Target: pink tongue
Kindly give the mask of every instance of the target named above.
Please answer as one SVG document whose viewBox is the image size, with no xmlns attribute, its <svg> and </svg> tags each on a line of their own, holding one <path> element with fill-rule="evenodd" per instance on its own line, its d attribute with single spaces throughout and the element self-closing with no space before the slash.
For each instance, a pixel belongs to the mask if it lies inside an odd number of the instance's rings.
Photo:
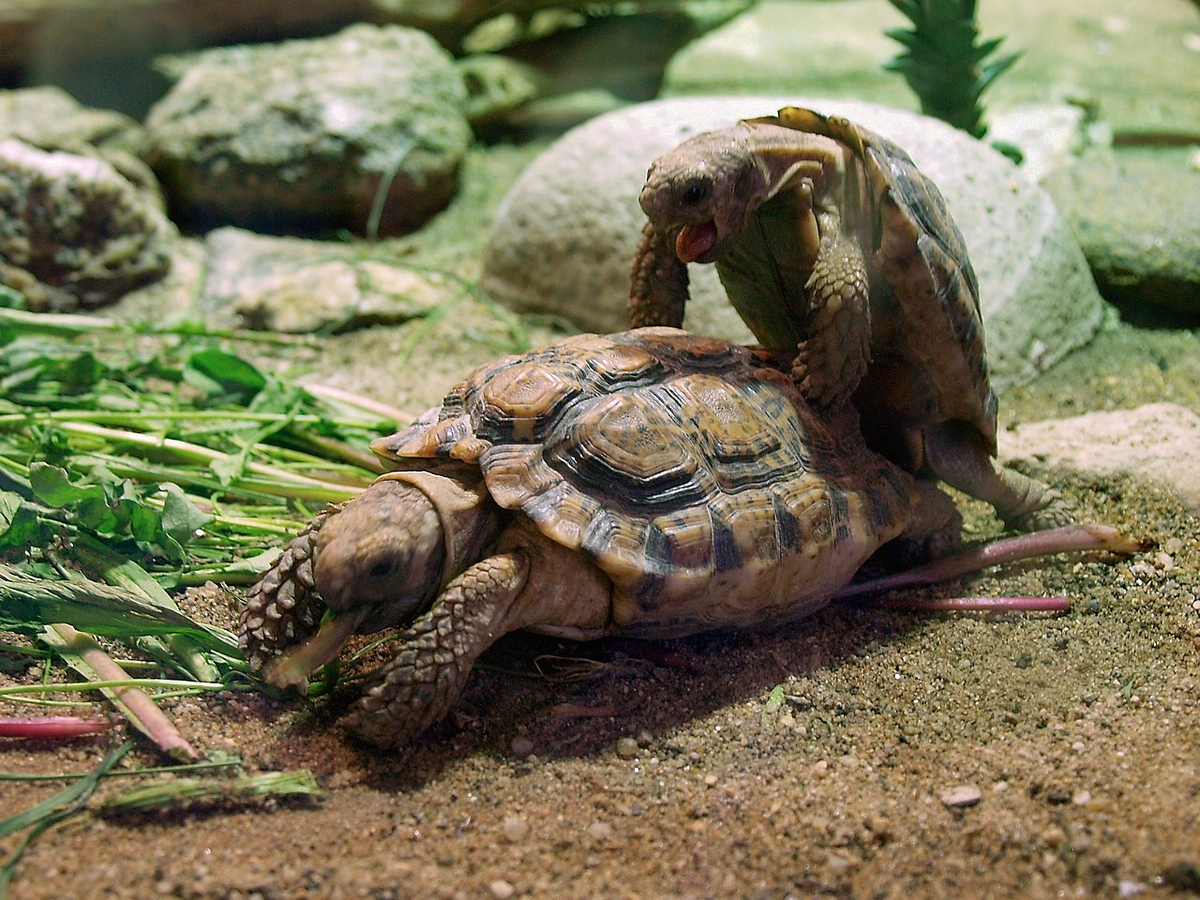
<svg viewBox="0 0 1200 900">
<path fill-rule="evenodd" d="M 712 249 L 717 240 L 717 229 L 714 221 L 711 220 L 699 225 L 685 225 L 679 234 L 676 243 L 676 255 L 682 262 L 689 263 L 699 258 Z"/>
</svg>

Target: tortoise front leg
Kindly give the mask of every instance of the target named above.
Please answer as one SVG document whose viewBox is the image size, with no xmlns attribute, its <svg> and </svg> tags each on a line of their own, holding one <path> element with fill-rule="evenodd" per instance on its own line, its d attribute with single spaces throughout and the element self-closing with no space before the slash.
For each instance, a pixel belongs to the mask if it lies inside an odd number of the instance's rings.
<svg viewBox="0 0 1200 900">
<path fill-rule="evenodd" d="M 342 722 L 365 741 L 384 747 L 397 747 L 444 716 L 461 693 L 476 659 L 502 634 L 512 627 L 503 622 L 511 606 L 526 584 L 529 568 L 527 555 L 518 550 L 480 560 L 451 581 L 431 608 L 395 639 L 401 651 L 381 669 L 372 685 Z"/>
<path fill-rule="evenodd" d="M 330 515 L 342 508 L 343 504 L 330 506 L 315 516 L 303 529 L 274 563 L 248 591 L 246 607 L 241 614 L 238 628 L 239 646 L 254 672 L 260 670 L 267 661 L 316 631 L 325 610 L 325 603 L 314 589 L 313 570 L 313 555 L 321 528 Z"/>
<path fill-rule="evenodd" d="M 1002 465 L 991 456 L 978 433 L 965 422 L 952 421 L 929 427 L 925 433 L 925 461 L 932 473 L 946 483 L 993 506 L 1008 527 L 1026 531 L 1056 528 L 1073 523 L 1074 518 L 1072 507 L 1059 493 L 1047 485 Z"/>
<path fill-rule="evenodd" d="M 829 408 L 847 401 L 862 381 L 870 361 L 870 326 L 869 285 L 863 252 L 857 240 L 836 234 L 826 234 L 820 241 L 817 259 L 805 289 L 810 309 L 806 339 L 799 343 L 799 352 L 793 364 L 792 377 L 806 398 L 817 406 Z"/>
<path fill-rule="evenodd" d="M 672 242 L 667 234 L 659 233 L 647 222 L 634 259 L 628 307 L 629 323 L 631 327 L 661 326 L 682 327 L 689 283 L 687 267 L 677 256 Z"/>
</svg>

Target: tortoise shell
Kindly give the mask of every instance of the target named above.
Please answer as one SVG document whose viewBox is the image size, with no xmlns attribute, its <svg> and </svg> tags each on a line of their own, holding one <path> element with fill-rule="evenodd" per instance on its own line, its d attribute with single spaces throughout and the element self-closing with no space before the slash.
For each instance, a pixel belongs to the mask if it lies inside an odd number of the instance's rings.
<svg viewBox="0 0 1200 900">
<path fill-rule="evenodd" d="M 523 356 L 508 357 L 480 368 L 413 426 L 373 444 L 372 449 L 400 470 L 456 462 L 480 467 L 488 493 L 500 507 L 525 515 L 545 537 L 590 557 L 614 584 L 613 624 L 620 629 L 663 635 L 805 614 L 809 608 L 795 603 L 797 578 L 811 581 L 802 592 L 822 606 L 829 592 L 848 580 L 872 551 L 907 528 L 913 503 L 911 479 L 865 446 L 852 409 L 827 422 L 810 411 L 787 374 L 790 360 L 668 328 L 647 328 L 610 336 L 580 335 Z"/>
<path fill-rule="evenodd" d="M 992 455 L 996 452 L 997 400 L 990 383 L 976 275 L 969 259 L 965 242 L 938 187 L 921 173 L 909 155 L 893 142 L 847 119 L 796 107 L 785 107 L 775 116 L 749 120 L 777 125 L 834 139 L 849 148 L 861 162 L 875 199 L 872 228 L 874 261 L 890 290 L 890 303 L 872 303 L 872 328 L 885 336 L 871 343 L 875 358 L 859 401 L 866 421 L 881 419 L 914 428 L 948 420 L 966 421 L 984 438 Z"/>
</svg>

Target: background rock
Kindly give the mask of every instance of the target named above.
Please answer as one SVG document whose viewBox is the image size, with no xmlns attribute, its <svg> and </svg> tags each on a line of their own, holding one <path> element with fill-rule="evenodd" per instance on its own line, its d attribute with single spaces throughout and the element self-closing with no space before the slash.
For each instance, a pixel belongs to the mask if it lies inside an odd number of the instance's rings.
<svg viewBox="0 0 1200 900">
<path fill-rule="evenodd" d="M 1192 513 L 1200 513 L 1200 468 L 1195 457 L 1200 444 L 1200 416 L 1181 406 L 1169 403 L 1152 403 L 1128 410 L 1091 412 L 1075 417 L 1022 424 L 1000 434 L 1000 456 L 1008 460 L 1028 459 L 1066 466 L 1101 475 L 1118 473 L 1158 482 L 1172 491 Z"/>
<path fill-rule="evenodd" d="M 689 98 L 645 104 L 603 116 L 567 134 L 526 170 L 499 208 L 486 256 L 483 288 L 516 309 L 556 313 L 589 330 L 611 331 L 624 327 L 630 265 L 644 219 L 636 200 L 650 161 L 691 134 L 726 125 L 743 116 L 764 114 L 791 102 L 845 115 L 896 140 L 940 186 L 966 239 L 979 280 L 992 371 L 999 387 L 1029 378 L 1089 339 L 1100 322 L 1102 304 L 1078 247 L 1047 195 L 1021 177 L 1009 162 L 987 146 L 938 121 L 869 104 L 797 98 Z M 725 299 L 712 266 L 692 266 L 692 296 L 686 324 L 690 329 L 736 340 L 752 339 Z"/>
<path fill-rule="evenodd" d="M 175 217 L 194 228 L 233 224 L 270 231 L 347 227 L 359 232 L 393 233 L 414 228 L 447 203 L 456 189 L 458 168 L 472 136 L 462 111 L 466 93 L 450 58 L 426 35 L 409 28 L 354 26 L 331 38 L 255 47 L 233 47 L 205 52 L 147 118 L 144 156 L 162 179 Z"/>
<path fill-rule="evenodd" d="M 205 313 L 227 308 L 248 328 L 300 333 L 341 331 L 373 324 L 396 325 L 427 314 L 461 289 L 441 273 L 419 271 L 382 257 L 372 260 L 364 250 L 299 239 L 261 236 L 234 228 L 221 228 L 207 235 L 208 266 L 200 301 Z"/>
<path fill-rule="evenodd" d="M 153 203 L 108 163 L 98 158 L 58 152 L 45 152 L 11 138 L 0 143 L 0 282 L 24 293 L 30 309 L 62 311 L 109 304 L 136 287 L 161 278 L 169 270 L 171 226 Z"/>
<path fill-rule="evenodd" d="M 1133 8 L 1124 0 L 1090 0 L 1086 4 L 1011 0 L 978 4 L 977 13 L 982 37 L 1004 37 L 1003 51 L 1023 51 L 1020 61 L 990 88 L 984 98 L 990 110 L 1021 104 L 1071 100 L 1088 105 L 1118 130 L 1187 130 L 1200 121 L 1200 21 L 1195 4 L 1176 0 L 1144 0 Z M 918 103 L 899 75 L 881 68 L 901 47 L 883 31 L 909 24 L 896 9 L 880 0 L 763 0 L 753 10 L 690 45 L 674 58 L 666 73 L 666 95 L 794 92 L 798 94 L 867 99 L 914 110 Z"/>
<path fill-rule="evenodd" d="M 1043 183 L 1067 218 L 1090 264 L 1103 296 L 1128 308 L 1165 308 L 1200 316 L 1200 170 L 1193 166 L 1183 148 L 1156 148 L 1150 151 L 1119 150 L 1090 154 L 1078 164 L 1058 170 Z"/>
<path fill-rule="evenodd" d="M 135 153 L 141 141 L 141 126 L 131 118 L 115 111 L 86 107 L 60 88 L 51 85 L 20 90 L 0 92 L 0 137 L 15 137 L 43 148 L 63 149 L 80 144 Z"/>
</svg>

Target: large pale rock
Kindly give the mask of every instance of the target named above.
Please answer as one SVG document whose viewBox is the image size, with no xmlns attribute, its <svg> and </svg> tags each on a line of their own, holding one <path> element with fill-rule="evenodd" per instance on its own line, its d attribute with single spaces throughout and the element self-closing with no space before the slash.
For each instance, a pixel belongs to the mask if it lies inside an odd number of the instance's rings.
<svg viewBox="0 0 1200 900">
<path fill-rule="evenodd" d="M 682 98 L 645 104 L 603 116 L 567 134 L 525 171 L 498 210 L 486 258 L 483 288 L 514 308 L 559 314 L 588 330 L 609 331 L 624 328 L 630 266 L 644 219 L 636 200 L 651 161 L 687 137 L 792 103 L 840 114 L 888 136 L 909 151 L 919 167 L 939 185 L 965 237 L 979 279 L 989 355 L 997 388 L 1028 379 L 1092 337 L 1100 321 L 1103 306 L 1076 242 L 1048 196 L 1021 176 L 1009 161 L 989 147 L 936 120 L 867 103 L 797 97 Z M 685 326 L 735 340 L 751 340 L 727 301 L 711 266 L 692 266 L 692 295 Z"/>
<path fill-rule="evenodd" d="M 1074 165 L 1056 171 L 1043 183 L 1070 222 L 1105 298 L 1130 307 L 1159 307 L 1195 315 L 1200 314 L 1200 170 L 1191 165 L 1183 149 L 1156 148 L 1152 154 L 1127 151 L 1089 153 Z"/>
<path fill-rule="evenodd" d="M 339 332 L 374 324 L 394 325 L 429 314 L 461 291 L 461 287 L 438 273 L 419 271 L 382 256 L 373 259 L 369 249 L 293 238 L 266 236 L 228 227 L 214 230 L 206 238 L 207 259 L 206 274 L 200 300 L 206 312 L 225 310 L 233 313 L 244 327 L 296 333 Z"/>
<path fill-rule="evenodd" d="M 175 216 L 200 229 L 226 223 L 272 231 L 347 227 L 359 232 L 394 233 L 414 228 L 448 203 L 457 188 L 458 168 L 473 135 L 461 110 L 467 94 L 449 56 L 425 34 L 408 28 L 355 25 L 330 38 L 257 46 L 230 47 L 204 52 L 148 117 L 143 155 L 161 177 Z"/>
<path fill-rule="evenodd" d="M 1000 456 L 1007 460 L 1034 460 L 1100 474 L 1127 474 L 1167 486 L 1191 512 L 1200 514 L 1200 465 L 1196 457 L 1200 442 L 1200 416 L 1183 407 L 1168 403 L 1155 403 L 1128 410 L 1094 412 L 1075 417 L 1022 424 L 1000 434 Z"/>
<path fill-rule="evenodd" d="M 59 152 L 45 152 L 13 138 L 0 142 L 0 283 L 22 292 L 30 309 L 38 311 L 67 311 L 79 308 L 92 308 L 115 301 L 130 290 L 162 278 L 170 268 L 170 241 L 175 232 L 153 201 L 102 158 Z"/>
</svg>

